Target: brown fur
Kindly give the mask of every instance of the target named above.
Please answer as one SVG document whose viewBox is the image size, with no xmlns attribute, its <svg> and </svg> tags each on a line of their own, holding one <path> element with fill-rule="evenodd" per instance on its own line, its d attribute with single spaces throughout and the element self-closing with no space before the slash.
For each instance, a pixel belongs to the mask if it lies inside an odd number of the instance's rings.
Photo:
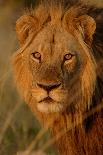
<svg viewBox="0 0 103 155">
<path fill-rule="evenodd" d="M 63 155 L 103 155 L 103 113 L 101 109 L 96 113 L 86 118 L 86 120 L 83 120 L 83 116 L 97 106 L 101 104 L 102 106 L 103 90 L 103 71 L 101 66 L 103 66 L 103 32 L 102 28 L 103 24 L 103 12 L 101 8 L 97 8 L 80 4 L 75 4 L 72 8 L 70 3 L 67 8 L 66 8 L 59 4 L 53 4 L 48 7 L 43 4 L 29 12 L 18 20 L 16 24 L 16 29 L 20 43 L 21 47 L 14 56 L 13 61 L 14 73 L 18 88 L 24 97 L 31 109 L 42 123 L 46 126 L 50 127 L 54 135 L 56 135 L 63 129 L 68 131 L 57 141 L 57 145 L 60 153 Z M 37 95 L 39 99 L 43 94 L 42 89 L 37 88 L 37 83 L 51 84 L 54 82 L 58 83 L 62 81 L 62 88 L 59 88 L 57 93 L 56 91 L 51 95 L 56 95 L 56 98 L 61 101 L 64 109 L 62 111 L 53 113 L 49 111 L 49 113 L 41 112 L 37 109 Z M 77 62 L 77 58 L 74 57 L 71 63 L 65 62 L 64 72 L 60 69 L 59 64 L 60 63 L 57 57 L 60 53 L 60 48 L 57 48 L 59 46 L 63 48 L 65 44 L 68 45 L 76 45 L 79 50 L 77 54 L 79 58 L 79 66 Z M 41 45 L 38 50 L 42 49 L 42 54 L 46 53 L 45 57 L 44 66 L 42 62 L 41 67 L 37 67 L 39 66 L 38 60 L 31 60 L 30 54 L 34 48 L 38 45 L 41 40 Z M 51 57 L 49 60 L 49 56 L 46 52 L 51 52 L 52 57 L 54 46 L 57 42 L 59 44 L 56 47 L 57 53 L 53 59 L 56 59 L 55 63 L 51 63 Z M 70 130 L 69 129 L 71 125 L 76 125 L 74 124 L 81 120 L 83 122 Z M 50 41 L 50 47 L 47 45 L 49 39 Z M 44 50 L 44 47 L 49 47 L 48 48 Z M 45 45 L 43 47 L 43 40 Z M 65 70 L 66 67 L 70 69 Z M 56 39 L 56 33 L 58 37 Z M 68 73 L 70 77 L 67 77 Z"/>
</svg>

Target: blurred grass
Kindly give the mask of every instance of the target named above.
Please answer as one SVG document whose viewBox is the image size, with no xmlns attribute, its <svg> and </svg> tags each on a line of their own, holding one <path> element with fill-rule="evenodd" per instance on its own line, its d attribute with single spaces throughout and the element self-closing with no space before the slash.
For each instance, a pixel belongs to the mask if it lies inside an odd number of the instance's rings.
<svg viewBox="0 0 103 155">
<path fill-rule="evenodd" d="M 31 112 L 26 104 L 22 101 L 21 100 L 17 92 L 14 84 L 13 81 L 11 68 L 10 61 L 12 54 L 17 50 L 18 46 L 17 40 L 15 32 L 15 22 L 17 18 L 21 15 L 24 8 L 24 6 L 30 6 L 32 1 L 35 5 L 35 1 L 30 0 L 26 1 L 22 0 L 0 0 L 0 155 L 16 155 L 17 152 L 25 150 L 30 146 L 32 146 L 31 148 L 34 149 L 34 147 L 29 144 L 35 144 L 34 140 L 40 131 L 42 134 L 42 128 L 34 116 Z M 49 134 L 47 131 L 42 138 L 36 143 L 35 147 L 35 149 L 38 149 L 43 148 L 44 143 L 47 143 L 49 139 L 51 139 Z M 53 146 L 47 150 L 48 154 L 49 155 L 58 155 Z M 103 0 L 94 0 L 93 3 L 98 3 L 99 6 L 103 5 Z"/>
</svg>

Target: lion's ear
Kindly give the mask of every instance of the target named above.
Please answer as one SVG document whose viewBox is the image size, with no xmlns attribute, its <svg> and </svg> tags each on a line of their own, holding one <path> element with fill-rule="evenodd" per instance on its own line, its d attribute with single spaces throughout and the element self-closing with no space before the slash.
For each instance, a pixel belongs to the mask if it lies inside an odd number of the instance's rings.
<svg viewBox="0 0 103 155">
<path fill-rule="evenodd" d="M 81 16 L 77 19 L 78 23 L 77 21 L 78 25 L 77 23 L 78 27 L 78 28 L 82 34 L 84 39 L 86 43 L 90 44 L 91 43 L 93 38 L 93 34 L 95 33 L 96 25 L 96 24 L 95 20 L 91 17 L 87 15 L 83 15 Z"/>
<path fill-rule="evenodd" d="M 24 44 L 30 33 L 34 31 L 35 32 L 38 26 L 38 24 L 37 19 L 33 16 L 27 15 L 25 15 L 21 17 L 17 20 L 16 25 L 16 30 L 18 37 L 19 40 L 21 45 Z"/>
</svg>

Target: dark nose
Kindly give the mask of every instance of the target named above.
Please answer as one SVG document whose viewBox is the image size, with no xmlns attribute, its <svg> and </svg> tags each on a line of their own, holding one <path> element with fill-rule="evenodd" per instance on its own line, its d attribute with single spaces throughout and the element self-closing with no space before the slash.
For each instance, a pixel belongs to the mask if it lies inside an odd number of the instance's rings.
<svg viewBox="0 0 103 155">
<path fill-rule="evenodd" d="M 48 85 L 37 83 L 37 87 L 38 86 L 43 89 L 49 92 L 50 91 L 57 88 L 61 85 L 61 83 L 57 84 L 52 84 Z"/>
</svg>

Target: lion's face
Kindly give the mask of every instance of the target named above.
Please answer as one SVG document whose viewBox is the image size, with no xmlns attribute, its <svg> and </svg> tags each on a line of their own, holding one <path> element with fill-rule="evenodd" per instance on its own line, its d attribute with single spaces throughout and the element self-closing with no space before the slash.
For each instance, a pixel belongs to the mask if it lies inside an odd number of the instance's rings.
<svg viewBox="0 0 103 155">
<path fill-rule="evenodd" d="M 32 95 L 32 96 L 36 101 L 36 105 L 38 110 L 42 112 L 48 113 L 55 112 L 59 112 L 63 111 L 66 107 L 72 104 L 73 100 L 73 93 L 77 94 L 76 93 L 77 90 L 73 90 L 73 92 L 71 92 L 72 88 L 76 81 L 80 81 L 79 77 L 83 67 L 85 64 L 85 59 L 83 58 L 83 54 L 82 50 L 76 40 L 71 34 L 67 34 L 67 32 L 62 30 L 62 29 L 51 30 L 49 26 L 48 28 L 46 28 L 37 35 L 33 41 L 32 45 L 27 50 L 27 51 L 29 55 L 28 59 L 30 67 L 30 70 L 33 76 L 33 82 L 31 91 Z"/>
<path fill-rule="evenodd" d="M 49 23 L 37 33 L 25 50 L 20 53 L 20 52 L 16 55 L 15 64 L 16 77 L 19 87 L 24 95 L 25 98 L 33 108 L 37 111 L 44 113 L 59 113 L 67 110 L 70 111 L 82 111 L 90 106 L 91 97 L 93 93 L 96 76 L 95 78 L 95 63 L 93 57 L 90 53 L 91 51 L 86 44 L 83 39 L 79 40 L 77 36 L 63 28 L 63 26 L 59 25 L 53 25 Z M 82 37 L 79 32 L 78 34 L 81 39 Z M 20 56 L 20 61 L 19 59 Z"/>
</svg>

